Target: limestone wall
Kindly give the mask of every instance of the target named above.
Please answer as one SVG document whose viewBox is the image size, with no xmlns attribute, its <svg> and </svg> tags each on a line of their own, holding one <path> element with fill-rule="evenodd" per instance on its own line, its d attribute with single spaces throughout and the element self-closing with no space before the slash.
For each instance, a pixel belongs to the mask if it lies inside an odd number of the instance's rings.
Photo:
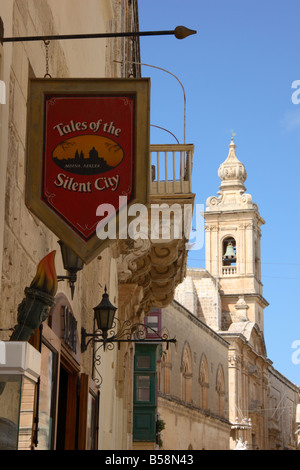
<svg viewBox="0 0 300 470">
<path fill-rule="evenodd" d="M 6 85 L 6 104 L 0 105 L 0 322 L 0 340 L 8 340 L 10 333 L 7 329 L 15 326 L 17 318 L 17 308 L 24 296 L 24 288 L 30 284 L 35 274 L 38 262 L 52 250 L 57 250 L 55 262 L 57 275 L 65 275 L 57 237 L 26 208 L 25 201 L 26 132 L 27 120 L 28 80 L 31 77 L 44 77 L 46 70 L 46 51 L 43 41 L 5 43 L 0 49 L 0 79 L 4 80 Z M 120 4 L 118 0 L 20 0 L 0 0 L 0 9 L 6 37 L 66 34 L 95 33 L 121 29 L 120 23 L 125 19 L 115 15 L 114 4 Z M 52 78 L 63 78 L 120 76 L 122 71 L 121 67 L 116 68 L 112 66 L 112 58 L 120 60 L 123 49 L 115 49 L 114 41 L 103 39 L 72 40 L 51 41 L 48 49 L 49 55 L 48 71 Z M 67 297 L 77 321 L 77 326 L 79 333 L 82 324 L 91 332 L 93 323 L 93 307 L 99 304 L 106 284 L 112 304 L 118 306 L 118 281 L 115 248 L 109 248 L 79 272 L 73 301 L 67 282 L 59 282 L 57 295 L 63 292 Z M 103 361 L 101 373 L 106 388 L 102 390 L 102 395 L 111 400 L 110 408 L 105 414 L 101 407 L 101 448 L 117 445 L 117 427 L 112 424 L 116 418 L 116 406 L 114 368 L 116 361 L 116 353 L 112 353 L 108 361 Z M 81 371 L 91 375 L 92 364 L 91 349 L 80 358 Z M 106 436 L 104 429 L 110 430 Z"/>
<path fill-rule="evenodd" d="M 277 450 L 295 449 L 297 444 L 295 431 L 297 430 L 296 417 L 296 410 L 298 402 L 299 392 L 299 387 L 293 384 L 272 367 L 270 367 L 268 371 L 269 386 L 268 389 L 268 399 L 269 407 L 267 415 L 268 421 L 268 428 L 270 449 Z"/>
<path fill-rule="evenodd" d="M 16 321 L 17 305 L 22 300 L 24 288 L 30 283 L 35 273 L 37 264 L 48 252 L 57 249 L 56 266 L 58 274 L 64 274 L 57 238 L 27 209 L 24 202 L 26 153 L 27 101 L 28 77 L 43 77 L 45 73 L 45 48 L 43 42 L 4 43 L 2 50 L 2 62 L 3 76 L 6 80 L 7 101 L 5 105 L 1 105 L 3 138 L 0 142 L 1 162 L 0 211 L 0 258 L 1 280 L 0 327 L 6 328 L 14 325 Z M 111 18 L 110 1 L 89 0 L 85 3 L 76 0 L 61 2 L 57 0 L 41 1 L 31 0 L 15 0 L 14 2 L 0 1 L 1 11 L 5 29 L 5 36 L 26 36 L 33 35 L 95 32 L 107 29 L 107 23 Z M 106 40 L 100 40 L 97 49 L 89 40 L 75 41 L 51 41 L 49 48 L 49 72 L 53 77 L 104 76 L 106 64 Z M 99 301 L 104 284 L 101 265 L 101 261 L 97 260 L 90 264 L 78 278 L 73 305 L 75 311 L 81 311 L 83 306 L 88 310 L 92 305 L 86 285 L 92 285 L 99 289 Z M 59 284 L 59 289 L 71 296 L 66 282 Z M 116 291 L 110 294 L 116 296 Z"/>
<path fill-rule="evenodd" d="M 165 397 L 158 397 L 158 408 L 160 411 L 160 417 L 166 424 L 166 428 L 161 432 L 162 446 L 162 450 L 229 450 L 229 428 L 227 423 L 214 418 L 194 407 L 185 405 L 174 400 L 170 400 Z"/>
<path fill-rule="evenodd" d="M 185 306 L 188 310 L 216 331 L 221 329 L 220 321 L 221 309 L 221 301 L 219 293 L 216 286 L 216 279 L 204 269 L 195 269 L 189 268 L 187 271 L 187 276 L 183 282 L 177 288 L 175 297 L 178 302 Z"/>
<path fill-rule="evenodd" d="M 159 370 L 159 390 L 158 411 L 166 424 L 166 428 L 163 432 L 164 449 L 188 449 L 189 444 L 194 449 L 228 448 L 230 428 L 228 421 L 228 371 L 227 367 L 228 355 L 228 344 L 206 325 L 182 306 L 175 301 L 167 308 L 162 310 L 162 332 L 167 331 L 170 338 L 176 336 L 177 343 L 169 345 L 169 351 L 164 351 Z M 218 387 L 220 368 L 224 373 L 224 389 L 220 396 Z M 181 429 L 180 433 L 176 433 L 174 429 Z M 186 439 L 181 438 L 186 435 Z"/>
</svg>

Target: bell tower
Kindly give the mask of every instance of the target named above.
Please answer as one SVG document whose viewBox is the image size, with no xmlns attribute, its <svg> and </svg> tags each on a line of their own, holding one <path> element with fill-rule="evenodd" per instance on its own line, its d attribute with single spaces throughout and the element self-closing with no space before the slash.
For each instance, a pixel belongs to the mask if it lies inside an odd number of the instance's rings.
<svg viewBox="0 0 300 470">
<path fill-rule="evenodd" d="M 265 223 L 259 212 L 257 204 L 253 203 L 251 195 L 246 193 L 245 183 L 247 176 L 245 166 L 239 161 L 236 155 L 236 146 L 232 136 L 227 158 L 219 167 L 218 174 L 221 180 L 218 196 L 209 197 L 206 202 L 206 210 L 204 214 L 205 224 L 206 270 L 215 277 L 219 285 L 222 305 L 219 322 L 221 330 L 226 331 L 233 322 L 249 320 L 257 325 L 263 333 L 263 310 L 268 304 L 262 294 L 261 269 L 261 226 Z"/>
</svg>

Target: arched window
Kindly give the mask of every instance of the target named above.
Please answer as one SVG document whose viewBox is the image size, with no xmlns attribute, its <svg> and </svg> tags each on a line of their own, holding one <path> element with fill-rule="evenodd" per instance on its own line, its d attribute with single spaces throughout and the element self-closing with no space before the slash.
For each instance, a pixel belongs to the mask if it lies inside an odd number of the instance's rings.
<svg viewBox="0 0 300 470">
<path fill-rule="evenodd" d="M 170 394 L 170 386 L 171 376 L 172 364 L 171 345 L 168 346 L 170 347 L 163 349 L 161 363 L 160 361 L 159 384 L 159 389 L 162 393 L 169 394 Z"/>
<path fill-rule="evenodd" d="M 200 407 L 204 410 L 208 408 L 208 390 L 209 386 L 208 367 L 207 360 L 205 355 L 203 354 L 201 358 L 199 372 L 200 395 L 200 404 L 199 402 Z"/>
<path fill-rule="evenodd" d="M 216 383 L 216 389 L 218 396 L 218 412 L 220 416 L 224 416 L 225 412 L 225 382 L 224 371 L 222 365 L 219 365 L 217 372 Z"/>
<path fill-rule="evenodd" d="M 234 238 L 232 237 L 226 237 L 223 241 L 222 257 L 223 265 L 224 266 L 228 266 L 235 265 L 237 256 L 236 251 L 236 242 Z"/>
<path fill-rule="evenodd" d="M 192 357 L 190 348 L 188 344 L 189 343 L 186 343 L 183 350 L 181 368 L 181 398 L 186 402 L 190 402 L 191 400 L 191 390 L 192 368 Z"/>
<path fill-rule="evenodd" d="M 226 276 L 229 275 L 233 275 L 237 273 L 237 257 L 236 242 L 234 238 L 232 237 L 227 237 L 223 240 L 222 247 L 222 275 Z"/>
</svg>

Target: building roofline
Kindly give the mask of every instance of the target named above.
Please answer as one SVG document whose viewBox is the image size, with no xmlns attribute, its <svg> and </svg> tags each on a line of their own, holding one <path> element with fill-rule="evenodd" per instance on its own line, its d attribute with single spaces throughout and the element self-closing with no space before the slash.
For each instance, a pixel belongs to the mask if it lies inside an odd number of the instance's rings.
<svg viewBox="0 0 300 470">
<path fill-rule="evenodd" d="M 275 377 L 279 380 L 286 385 L 290 386 L 295 392 L 299 393 L 300 391 L 300 386 L 290 381 L 290 380 L 271 365 L 270 366 L 268 369 L 269 372 Z"/>
</svg>

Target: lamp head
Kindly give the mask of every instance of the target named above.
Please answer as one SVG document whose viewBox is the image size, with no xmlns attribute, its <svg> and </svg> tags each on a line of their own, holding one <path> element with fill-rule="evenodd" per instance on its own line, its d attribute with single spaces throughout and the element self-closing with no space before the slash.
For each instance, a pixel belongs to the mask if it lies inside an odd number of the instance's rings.
<svg viewBox="0 0 300 470">
<path fill-rule="evenodd" d="M 71 295 L 73 300 L 75 285 L 77 279 L 77 272 L 83 269 L 84 263 L 74 251 L 68 246 L 60 240 L 58 242 L 60 246 L 63 264 L 65 270 L 68 271 L 69 276 L 68 277 L 71 290 Z"/>
<path fill-rule="evenodd" d="M 68 246 L 60 240 L 58 242 L 60 246 L 61 250 L 61 252 L 64 268 L 66 270 L 69 272 L 75 272 L 79 271 L 83 269 L 84 263 L 74 251 Z"/>
<path fill-rule="evenodd" d="M 97 325 L 98 329 L 102 330 L 103 336 L 107 336 L 107 331 L 112 328 L 114 318 L 117 307 L 111 304 L 107 292 L 106 285 L 105 287 L 105 291 L 103 295 L 100 303 L 94 308 L 95 318 Z"/>
</svg>

